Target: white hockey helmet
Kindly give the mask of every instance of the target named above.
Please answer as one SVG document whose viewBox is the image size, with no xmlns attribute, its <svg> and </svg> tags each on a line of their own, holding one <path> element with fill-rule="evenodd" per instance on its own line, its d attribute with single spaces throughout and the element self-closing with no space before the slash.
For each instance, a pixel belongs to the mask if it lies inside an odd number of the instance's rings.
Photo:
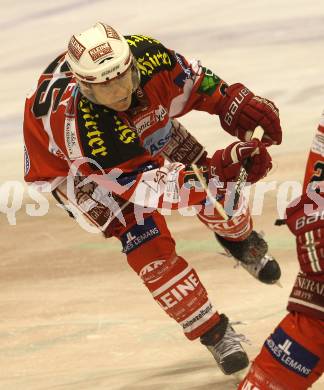
<svg viewBox="0 0 324 390">
<path fill-rule="evenodd" d="M 70 40 L 68 46 L 68 50 L 65 58 L 76 78 L 87 83 L 102 83 L 113 79 L 121 75 L 129 68 L 132 63 L 133 58 L 128 44 L 126 40 L 123 36 L 110 26 L 104 23 L 98 22 L 92 27 L 78 35 L 73 35 Z"/>
</svg>

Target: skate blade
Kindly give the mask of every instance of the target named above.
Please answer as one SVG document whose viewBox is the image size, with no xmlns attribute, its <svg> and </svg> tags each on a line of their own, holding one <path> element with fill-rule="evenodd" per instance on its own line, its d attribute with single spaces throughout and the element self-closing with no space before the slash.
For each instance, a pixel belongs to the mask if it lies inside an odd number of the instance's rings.
<svg viewBox="0 0 324 390">
<path fill-rule="evenodd" d="M 283 288 L 283 286 L 280 281 L 279 279 L 275 284 L 276 285 L 280 288 Z"/>
<path fill-rule="evenodd" d="M 236 386 L 238 386 L 243 380 L 245 377 L 248 371 L 248 368 L 246 368 L 242 370 L 231 375 L 234 378 Z M 238 387 L 234 387 L 236 388 Z"/>
</svg>

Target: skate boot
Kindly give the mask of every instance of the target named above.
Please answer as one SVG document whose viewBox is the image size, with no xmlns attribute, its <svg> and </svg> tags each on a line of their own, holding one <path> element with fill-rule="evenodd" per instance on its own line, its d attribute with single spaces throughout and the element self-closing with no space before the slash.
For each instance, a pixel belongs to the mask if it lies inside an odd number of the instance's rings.
<svg viewBox="0 0 324 390">
<path fill-rule="evenodd" d="M 200 338 L 200 342 L 207 347 L 207 349 L 211 352 L 219 367 L 225 375 L 231 375 L 247 367 L 249 363 L 248 357 L 241 345 L 239 341 L 247 341 L 245 336 L 237 334 L 231 326 L 227 317 L 223 313 L 220 316 L 220 322 L 202 336 Z"/>
<path fill-rule="evenodd" d="M 274 284 L 280 279 L 281 275 L 280 267 L 278 263 L 271 255 L 267 254 L 268 246 L 265 240 L 256 231 L 252 231 L 247 239 L 240 241 L 230 241 L 219 235 L 214 233 L 216 238 L 228 254 L 238 260 L 241 264 L 253 277 L 266 284 Z"/>
</svg>

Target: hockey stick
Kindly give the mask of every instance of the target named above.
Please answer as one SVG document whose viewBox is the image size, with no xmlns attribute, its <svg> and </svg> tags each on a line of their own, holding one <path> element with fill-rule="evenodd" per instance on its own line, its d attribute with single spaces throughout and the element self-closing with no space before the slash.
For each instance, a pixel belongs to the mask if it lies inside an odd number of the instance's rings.
<svg viewBox="0 0 324 390">
<path fill-rule="evenodd" d="M 224 220 L 226 221 L 230 218 L 228 217 L 233 215 L 233 212 L 228 212 L 234 210 L 237 205 L 240 198 L 241 193 L 246 183 L 248 175 L 247 170 L 247 166 L 248 162 L 245 162 L 240 169 L 239 175 L 229 201 L 227 203 L 226 209 L 224 209 L 223 205 L 215 199 L 215 196 L 213 196 L 208 186 L 204 177 L 199 169 L 195 163 L 191 165 L 194 172 L 199 181 L 206 193 L 208 199 Z M 263 135 L 264 131 L 261 127 L 257 127 L 254 131 L 252 135 L 251 140 L 256 139 L 261 140 Z"/>
<path fill-rule="evenodd" d="M 207 184 L 205 179 L 197 165 L 193 163 L 191 166 L 195 174 L 207 195 L 208 200 L 212 203 L 213 206 L 226 222 L 229 218 L 224 209 L 221 203 L 216 200 L 215 196 L 213 196 Z"/>
<path fill-rule="evenodd" d="M 238 204 L 242 191 L 246 185 L 248 174 L 248 170 L 250 161 L 250 157 L 244 161 L 240 169 L 238 177 L 234 189 L 231 193 L 230 198 L 226 203 L 225 213 L 230 216 L 234 215 L 234 211 Z M 254 131 L 252 135 L 251 140 L 256 139 L 261 141 L 264 131 L 259 125 Z M 257 153 L 256 152 L 252 154 L 252 156 Z"/>
</svg>

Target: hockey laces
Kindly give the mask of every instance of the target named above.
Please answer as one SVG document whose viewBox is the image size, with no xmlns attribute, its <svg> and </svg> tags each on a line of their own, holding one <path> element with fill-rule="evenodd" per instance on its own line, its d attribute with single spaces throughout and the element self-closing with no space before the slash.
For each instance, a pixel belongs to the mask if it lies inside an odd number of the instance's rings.
<svg viewBox="0 0 324 390">
<path fill-rule="evenodd" d="M 231 326 L 228 326 L 227 330 L 222 338 L 214 347 L 219 357 L 220 361 L 221 361 L 229 355 L 230 355 L 235 352 L 242 351 L 242 348 L 240 344 L 242 342 L 244 342 L 248 344 L 251 344 L 250 340 L 245 336 L 246 335 L 236 333 Z"/>
</svg>

